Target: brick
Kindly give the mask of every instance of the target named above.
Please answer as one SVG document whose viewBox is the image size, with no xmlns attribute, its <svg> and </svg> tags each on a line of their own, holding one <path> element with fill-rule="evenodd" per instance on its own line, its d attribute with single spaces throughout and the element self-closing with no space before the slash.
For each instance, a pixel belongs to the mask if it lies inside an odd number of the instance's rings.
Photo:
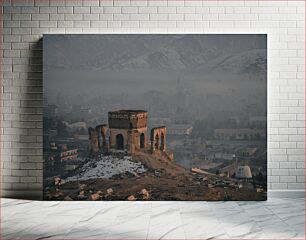
<svg viewBox="0 0 306 240">
<path fill-rule="evenodd" d="M 29 27 L 31 28 L 35 28 L 39 27 L 39 21 L 21 21 L 20 23 L 22 28 L 26 27 L 25 28 Z"/>
<path fill-rule="evenodd" d="M 197 20 L 199 21 L 202 20 L 202 14 L 185 14 L 185 19 L 186 21 Z"/>
<path fill-rule="evenodd" d="M 107 21 L 91 21 L 91 27 L 94 28 L 106 28 L 107 26 Z"/>
<path fill-rule="evenodd" d="M 49 0 L 35 0 L 35 4 L 33 5 L 38 6 L 49 6 L 50 3 Z"/>
<path fill-rule="evenodd" d="M 32 18 L 32 20 L 49 20 L 49 14 L 31 14 Z M 29 19 L 23 19 L 26 20 L 31 20 Z"/>
<path fill-rule="evenodd" d="M 90 7 L 74 7 L 73 9 L 73 13 L 78 13 L 89 14 L 91 11 Z"/>
<path fill-rule="evenodd" d="M 139 13 L 157 13 L 158 9 L 157 11 L 157 7 L 139 7 L 138 9 Z"/>
<path fill-rule="evenodd" d="M 72 14 L 73 12 L 73 7 L 58 7 L 57 9 L 57 13 L 60 14 Z"/>
<path fill-rule="evenodd" d="M 130 16 L 130 20 L 137 20 L 141 21 L 145 20 L 149 20 L 149 14 L 131 14 Z"/>
<path fill-rule="evenodd" d="M 3 178 L 3 182 L 8 183 L 15 183 L 20 181 L 20 177 L 12 176 L 4 176 Z"/>
<path fill-rule="evenodd" d="M 103 13 L 110 14 L 117 13 L 121 13 L 121 8 L 119 7 L 104 7 Z"/>
<path fill-rule="evenodd" d="M 158 7 L 157 10 L 157 12 L 163 14 L 168 13 L 168 14 L 172 13 L 176 13 L 176 7 Z"/>
<path fill-rule="evenodd" d="M 90 21 L 74 21 L 74 27 L 79 28 L 90 28 Z"/>
<path fill-rule="evenodd" d="M 66 5 L 65 2 L 67 1 L 55 0 L 49 0 L 50 2 L 50 6 L 65 6 Z"/>
<path fill-rule="evenodd" d="M 21 13 L 39 13 L 39 8 L 37 7 L 21 7 Z"/>
<path fill-rule="evenodd" d="M 67 21 L 72 20 L 82 20 L 82 14 L 65 14 L 65 20 L 69 20 Z"/>
<path fill-rule="evenodd" d="M 296 176 L 280 176 L 280 182 L 283 183 L 281 182 L 290 183 L 295 183 L 296 181 Z"/>
<path fill-rule="evenodd" d="M 194 10 L 197 8 L 193 7 L 177 7 L 177 13 L 193 14 L 197 11 Z"/>
<path fill-rule="evenodd" d="M 83 14 L 83 20 L 86 20 L 84 21 L 89 20 L 99 20 L 99 14 Z"/>
<path fill-rule="evenodd" d="M 272 175 L 287 176 L 289 175 L 289 170 L 287 169 L 272 169 Z"/>
<path fill-rule="evenodd" d="M 138 8 L 136 7 L 122 7 L 121 9 L 121 13 L 124 14 L 131 14 L 138 13 Z"/>
<path fill-rule="evenodd" d="M 287 189 L 288 185 L 287 183 L 273 183 L 271 184 L 272 188 L 272 189 L 277 190 L 283 189 Z"/>
<path fill-rule="evenodd" d="M 65 14 L 54 14 L 50 15 L 50 21 L 54 21 L 65 20 Z"/>
<path fill-rule="evenodd" d="M 167 6 L 167 1 L 159 0 L 148 0 L 148 6 Z"/>
<path fill-rule="evenodd" d="M 280 168 L 296 168 L 296 163 L 294 162 L 280 162 L 279 165 L 280 163 Z"/>
<path fill-rule="evenodd" d="M 288 183 L 288 189 L 292 189 L 299 190 L 297 189 L 305 190 L 305 183 Z"/>
<path fill-rule="evenodd" d="M 158 21 L 140 21 L 140 28 L 157 28 L 158 26 Z"/>
<path fill-rule="evenodd" d="M 66 6 L 82 6 L 83 5 L 82 2 L 84 1 L 80 0 L 68 0 L 70 1 L 66 1 Z"/>
<path fill-rule="evenodd" d="M 99 4 L 99 0 L 92 0 L 88 1 L 81 1 L 83 2 L 83 6 L 99 6 L 100 2 Z"/>
<path fill-rule="evenodd" d="M 39 23 L 40 27 L 47 28 L 53 27 L 57 27 L 57 21 L 40 21 Z"/>
<path fill-rule="evenodd" d="M 12 16 L 12 20 L 31 20 L 31 16 L 34 16 L 31 14 L 13 14 Z"/>
<path fill-rule="evenodd" d="M 34 0 L 14 0 L 13 2 L 12 0 L 12 5 L 15 6 L 34 6 Z"/>
<path fill-rule="evenodd" d="M 135 28 L 139 27 L 139 22 L 137 21 L 122 21 L 121 24 L 121 26 L 125 28 L 125 27 L 128 28 Z"/>
</svg>

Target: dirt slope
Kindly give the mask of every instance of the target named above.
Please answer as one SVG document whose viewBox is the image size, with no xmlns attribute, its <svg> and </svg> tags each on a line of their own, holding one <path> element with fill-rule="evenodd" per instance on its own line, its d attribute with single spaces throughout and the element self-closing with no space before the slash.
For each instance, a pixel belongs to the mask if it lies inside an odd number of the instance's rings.
<svg viewBox="0 0 306 240">
<path fill-rule="evenodd" d="M 56 190 L 50 186 L 45 195 L 47 199 L 83 200 L 92 200 L 91 194 L 99 193 L 98 200 L 127 200 L 132 194 L 135 200 L 248 200 L 250 197 L 253 200 L 265 200 L 265 195 L 245 189 L 225 189 L 221 187 L 207 188 L 207 178 L 205 181 L 203 175 L 194 173 L 178 165 L 174 162 L 170 162 L 164 154 L 155 154 L 153 155 L 148 152 L 140 152 L 133 156 L 133 161 L 139 161 L 146 167 L 147 171 L 141 174 L 122 174 L 114 176 L 109 179 L 95 179 L 79 182 L 78 181 L 65 183 Z M 146 197 L 142 193 L 144 188 L 147 192 Z M 108 194 L 106 189 L 111 189 L 112 193 Z"/>
</svg>

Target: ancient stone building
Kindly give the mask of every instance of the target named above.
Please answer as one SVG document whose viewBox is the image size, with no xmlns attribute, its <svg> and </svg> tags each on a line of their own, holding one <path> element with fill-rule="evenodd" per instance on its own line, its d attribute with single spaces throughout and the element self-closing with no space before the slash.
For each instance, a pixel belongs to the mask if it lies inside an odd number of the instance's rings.
<svg viewBox="0 0 306 240">
<path fill-rule="evenodd" d="M 166 128 L 165 126 L 153 128 L 151 131 L 150 142 L 152 144 L 148 144 L 148 129 L 147 125 L 148 115 L 147 111 L 141 110 L 120 110 L 116 111 L 108 112 L 108 124 L 101 125 L 88 129 L 89 133 L 90 149 L 92 156 L 103 150 L 105 152 L 116 150 L 126 150 L 130 155 L 140 150 L 151 150 L 151 152 L 166 152 Z M 109 138 L 107 138 L 107 133 L 109 134 Z"/>
<path fill-rule="evenodd" d="M 148 117 L 147 111 L 141 110 L 121 110 L 108 113 L 108 118 L 110 134 L 109 144 L 112 149 L 122 150 L 126 149 L 129 153 L 133 153 L 138 149 L 147 148 L 147 115 Z"/>
</svg>

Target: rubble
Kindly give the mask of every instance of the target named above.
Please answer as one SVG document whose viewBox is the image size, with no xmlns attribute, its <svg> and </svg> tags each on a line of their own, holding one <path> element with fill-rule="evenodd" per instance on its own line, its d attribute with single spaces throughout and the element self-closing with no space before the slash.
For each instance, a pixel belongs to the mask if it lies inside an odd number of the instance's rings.
<svg viewBox="0 0 306 240">
<path fill-rule="evenodd" d="M 135 201 L 136 199 L 134 195 L 131 195 L 126 199 L 130 201 Z"/>
<path fill-rule="evenodd" d="M 63 199 L 66 201 L 72 201 L 73 199 L 69 196 L 67 196 Z"/>
<path fill-rule="evenodd" d="M 148 200 L 150 196 L 149 192 L 145 189 L 142 189 L 140 192 L 140 193 L 142 196 L 143 200 Z"/>
<path fill-rule="evenodd" d="M 101 154 L 95 159 L 86 163 L 81 167 L 76 175 L 69 177 L 65 179 L 66 182 L 75 181 L 83 181 L 91 179 L 102 178 L 110 179 L 114 176 L 124 173 L 130 174 L 135 177 L 142 173 L 146 172 L 145 168 L 140 162 L 136 162 L 132 161 L 132 156 L 124 156 L 121 158 L 116 157 L 111 155 L 105 156 Z"/>
<path fill-rule="evenodd" d="M 88 167 L 93 166 L 98 170 L 102 160 L 114 174 L 119 165 L 122 171 L 108 178 L 104 177 L 100 177 L 83 181 L 69 181 L 57 188 L 55 184 L 55 177 L 49 179 L 45 186 L 46 196 L 48 200 L 92 200 L 96 201 L 103 200 L 127 200 L 131 201 L 144 200 L 156 201 L 165 200 L 220 200 L 226 199 L 230 200 L 243 199 L 247 199 L 252 196 L 259 200 L 264 199 L 266 194 L 260 185 L 247 187 L 243 181 L 227 177 L 221 177 L 217 175 L 208 175 L 201 172 L 197 173 L 177 166 L 176 164 L 163 159 L 152 157 L 150 153 L 144 152 L 132 157 L 123 155 L 109 156 L 101 156 Z M 89 176 L 87 170 L 84 166 L 90 163 L 85 162 L 75 173 L 75 177 L 81 173 Z M 58 186 L 64 179 L 57 178 L 56 183 Z M 145 172 L 138 174 L 138 170 L 143 168 Z M 139 163 L 140 168 L 134 168 L 136 163 Z M 123 171 L 124 167 L 131 171 Z M 134 177 L 136 172 L 139 178 Z M 167 192 L 163 186 L 167 186 Z M 78 189 L 75 191 L 70 191 L 73 189 Z M 126 166 L 134 166 L 129 168 Z"/>
<path fill-rule="evenodd" d="M 109 195 L 110 195 L 114 192 L 112 188 L 110 188 L 106 190 L 108 196 Z"/>
<path fill-rule="evenodd" d="M 66 182 L 59 177 L 55 177 L 54 180 L 54 184 L 57 188 L 58 187 L 64 184 Z"/>
<path fill-rule="evenodd" d="M 95 193 L 90 196 L 90 200 L 96 201 L 101 199 L 102 197 L 102 191 L 99 191 Z"/>
</svg>

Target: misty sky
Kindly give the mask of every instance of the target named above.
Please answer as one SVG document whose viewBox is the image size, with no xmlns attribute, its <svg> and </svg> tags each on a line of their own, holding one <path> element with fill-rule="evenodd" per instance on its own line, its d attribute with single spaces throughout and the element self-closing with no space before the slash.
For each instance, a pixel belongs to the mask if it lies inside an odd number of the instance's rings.
<svg viewBox="0 0 306 240">
<path fill-rule="evenodd" d="M 98 105 L 99 101 L 103 101 L 105 111 L 113 110 L 113 108 L 132 108 L 157 109 L 156 105 L 163 106 L 169 111 L 180 104 L 182 110 L 189 114 L 192 120 L 206 117 L 210 114 L 219 116 L 223 111 L 229 114 L 239 114 L 249 110 L 251 115 L 266 115 L 267 77 L 267 36 L 263 34 L 224 34 L 216 35 L 182 34 L 176 35 L 166 34 L 162 35 L 152 34 L 123 34 L 100 35 L 44 35 L 43 42 L 43 63 L 44 93 L 50 103 L 59 105 L 59 98 L 67 104 Z M 112 104 L 107 105 L 108 100 Z"/>
</svg>

